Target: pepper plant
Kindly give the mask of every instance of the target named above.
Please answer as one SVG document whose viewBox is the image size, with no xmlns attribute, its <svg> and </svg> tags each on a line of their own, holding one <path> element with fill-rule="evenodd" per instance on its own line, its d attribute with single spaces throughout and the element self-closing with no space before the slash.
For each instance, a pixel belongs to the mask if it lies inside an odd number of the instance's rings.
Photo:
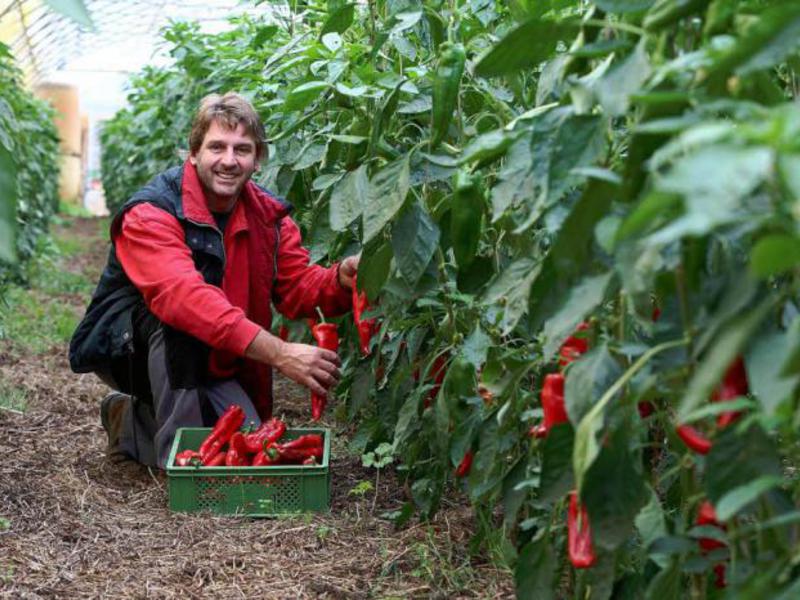
<svg viewBox="0 0 800 600">
<path fill-rule="evenodd" d="M 293 204 L 314 260 L 327 262 L 361 250 L 358 281 L 377 331 L 362 353 L 356 328 L 342 321 L 344 366 L 341 417 L 359 423 L 352 445 L 364 453 L 388 445 L 410 493 L 396 520 L 434 515 L 444 494 L 462 490 L 476 507 L 475 549 L 487 544 L 515 569 L 519 597 L 790 597 L 800 586 L 796 564 L 798 531 L 798 316 L 800 112 L 796 103 L 800 6 L 769 0 L 565 0 L 496 2 L 492 0 L 371 0 L 364 4 L 333 0 L 290 3 L 274 17 L 240 19 L 227 34 L 206 35 L 189 25 L 175 25 L 165 33 L 176 64 L 137 76 L 128 108 L 117 115 L 104 132 L 106 174 L 119 183 L 110 197 L 118 204 L 158 168 L 174 163 L 196 101 L 205 93 L 235 89 L 252 98 L 267 125 L 271 154 L 259 181 Z M 687 447 L 681 434 L 689 425 L 708 440 L 708 453 Z M 725 391 L 732 365 L 742 362 L 747 381 L 733 395 Z M 539 400 L 545 377 L 562 372 L 563 392 L 548 388 L 546 412 Z"/>
</svg>

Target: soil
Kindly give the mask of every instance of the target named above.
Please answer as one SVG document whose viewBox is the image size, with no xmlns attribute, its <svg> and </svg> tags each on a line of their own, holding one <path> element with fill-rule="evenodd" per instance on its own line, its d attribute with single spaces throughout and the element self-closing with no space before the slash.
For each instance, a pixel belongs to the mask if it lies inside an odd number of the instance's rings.
<svg viewBox="0 0 800 600">
<path fill-rule="evenodd" d="M 24 413 L 0 409 L 0 583 L 0 596 L 7 598 L 216 598 L 513 598 L 513 582 L 509 572 L 467 552 L 473 529 L 472 510 L 456 493 L 431 522 L 414 521 L 399 531 L 382 514 L 399 509 L 406 500 L 406 493 L 391 472 L 382 473 L 377 492 L 352 493 L 360 482 L 375 482 L 375 470 L 362 467 L 360 457 L 348 452 L 342 429 L 331 419 L 323 424 L 334 431 L 331 512 L 276 519 L 255 519 L 169 512 L 166 474 L 129 461 L 115 464 L 105 456 L 106 437 L 99 420 L 99 401 L 109 389 L 92 374 L 76 375 L 69 370 L 64 344 L 36 356 L 6 340 L 0 343 L 0 382 L 25 390 L 28 403 Z M 98 221 L 91 219 L 68 219 L 57 235 L 86 236 L 88 250 L 65 267 L 96 279 L 108 253 Z M 278 378 L 275 391 L 278 413 L 292 426 L 308 425 L 308 394 L 293 382 Z M 64 297 L 64 302 L 71 302 L 79 316 L 85 308 L 85 298 Z"/>
</svg>

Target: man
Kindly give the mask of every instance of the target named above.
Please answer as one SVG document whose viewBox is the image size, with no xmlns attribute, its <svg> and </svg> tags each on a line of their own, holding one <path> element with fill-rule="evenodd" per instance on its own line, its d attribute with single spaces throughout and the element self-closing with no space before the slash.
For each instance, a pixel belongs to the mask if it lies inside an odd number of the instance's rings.
<svg viewBox="0 0 800 600">
<path fill-rule="evenodd" d="M 327 317 L 342 314 L 351 308 L 351 287 L 359 260 L 352 256 L 328 269 L 309 264 L 309 254 L 301 245 L 299 229 L 288 215 L 290 208 L 250 180 L 267 152 L 263 126 L 252 106 L 238 94 L 211 95 L 202 100 L 189 137 L 190 156 L 184 165 L 163 172 L 135 194 L 119 211 L 111 223 L 111 248 L 108 261 L 87 311 L 70 343 L 70 365 L 75 372 L 94 372 L 120 392 L 109 394 L 101 404 L 101 419 L 109 437 L 109 455 L 126 455 L 146 464 L 164 468 L 177 427 L 211 425 L 229 404 L 239 404 L 254 423 L 271 415 L 272 368 L 322 395 L 339 381 L 339 359 L 335 353 L 305 344 L 286 343 L 269 333 L 272 318 L 270 303 L 290 319 L 316 316 L 317 306 Z"/>
</svg>

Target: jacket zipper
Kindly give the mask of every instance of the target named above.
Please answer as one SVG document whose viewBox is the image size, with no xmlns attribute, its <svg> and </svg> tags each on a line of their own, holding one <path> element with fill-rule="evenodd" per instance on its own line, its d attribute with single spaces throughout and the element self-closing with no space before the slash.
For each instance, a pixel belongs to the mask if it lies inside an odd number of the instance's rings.
<svg viewBox="0 0 800 600">
<path fill-rule="evenodd" d="M 202 223 L 186 218 L 188 222 L 200 227 L 210 228 L 214 231 L 219 234 L 220 238 L 223 255 L 223 266 L 222 275 L 224 280 L 224 274 L 227 261 L 226 252 L 224 244 L 224 237 L 222 233 L 216 226 L 205 223 Z"/>
</svg>

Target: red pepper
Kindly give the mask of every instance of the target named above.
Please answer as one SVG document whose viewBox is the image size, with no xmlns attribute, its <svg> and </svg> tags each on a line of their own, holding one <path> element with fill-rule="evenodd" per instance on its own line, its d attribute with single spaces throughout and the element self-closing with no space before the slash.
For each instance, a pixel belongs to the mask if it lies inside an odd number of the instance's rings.
<svg viewBox="0 0 800 600">
<path fill-rule="evenodd" d="M 461 461 L 457 467 L 455 471 L 455 476 L 459 478 L 466 477 L 470 472 L 473 461 L 474 455 L 472 451 L 468 450 L 464 455 Z"/>
<path fill-rule="evenodd" d="M 231 405 L 226 410 L 219 418 L 212 431 L 202 443 L 199 449 L 204 466 L 217 455 L 225 444 L 229 441 L 234 432 L 238 431 L 245 419 L 245 414 L 242 408 L 237 405 Z"/>
<path fill-rule="evenodd" d="M 687 425 L 681 425 L 676 428 L 676 432 L 688 448 L 700 454 L 705 455 L 712 449 L 712 443 L 703 433 L 691 426 Z"/>
<path fill-rule="evenodd" d="M 270 458 L 283 464 L 298 464 L 312 456 L 321 461 L 323 454 L 323 450 L 322 446 L 312 447 L 282 449 L 277 446 L 267 448 L 266 453 Z"/>
<path fill-rule="evenodd" d="M 209 467 L 224 466 L 226 461 L 227 452 L 221 451 L 212 457 L 208 462 L 204 462 L 203 466 Z"/>
<path fill-rule="evenodd" d="M 705 500 L 700 505 L 696 519 L 695 524 L 699 526 L 705 525 L 709 525 L 717 527 L 723 530 L 727 529 L 724 525 L 717 520 L 715 509 L 709 501 Z M 703 554 L 705 554 L 719 548 L 725 547 L 724 543 L 711 538 L 700 538 L 698 543 Z M 726 569 L 725 564 L 721 562 L 714 565 L 715 579 L 715 584 L 717 588 L 722 588 L 726 587 L 725 573 Z"/>
<path fill-rule="evenodd" d="M 559 373 L 553 373 L 546 376 L 544 380 L 540 396 L 542 406 L 544 413 L 543 423 L 531 430 L 531 434 L 536 437 L 542 438 L 546 436 L 551 428 L 558 424 L 568 422 L 564 399 L 564 384 L 565 378 L 563 374 Z"/>
<path fill-rule="evenodd" d="M 567 519 L 568 535 L 568 552 L 571 563 L 577 569 L 590 568 L 595 562 L 596 558 L 593 547 L 591 530 L 587 512 L 585 507 L 581 506 L 577 497 L 577 493 L 574 491 L 570 493 Z"/>
<path fill-rule="evenodd" d="M 227 452 L 225 462 L 226 466 L 247 466 L 249 462 L 247 446 L 244 439 L 244 435 L 238 431 L 231 436 L 230 442 L 230 446 Z"/>
<path fill-rule="evenodd" d="M 434 360 L 433 364 L 429 373 L 429 380 L 433 378 L 434 384 L 424 401 L 424 407 L 426 408 L 430 407 L 438 394 L 444 379 L 446 373 L 447 357 L 444 355 L 438 355 Z M 414 379 L 418 379 L 418 373 Z"/>
<path fill-rule="evenodd" d="M 310 456 L 303 461 L 302 464 L 308 466 L 315 465 L 319 464 L 315 456 Z"/>
<path fill-rule="evenodd" d="M 370 354 L 370 343 L 373 336 L 378 330 L 376 318 L 362 319 L 362 314 L 370 308 L 365 291 L 359 292 L 356 285 L 357 278 L 354 276 L 352 288 L 352 298 L 354 321 L 358 332 L 360 348 L 362 355 L 366 357 Z"/>
<path fill-rule="evenodd" d="M 722 401 L 729 401 L 742 396 L 746 396 L 749 392 L 749 386 L 746 371 L 742 357 L 738 356 L 727 370 L 720 385 L 711 395 L 711 401 L 715 402 Z M 724 428 L 736 421 L 742 415 L 741 411 L 732 411 L 719 414 L 717 420 L 717 427 Z"/>
<path fill-rule="evenodd" d="M 336 352 L 338 350 L 339 340 L 336 325 L 332 323 L 321 323 L 312 326 L 312 335 L 316 341 L 319 347 Z M 312 419 L 316 421 L 320 419 L 325 409 L 327 400 L 327 396 L 317 394 L 312 392 L 311 398 L 312 410 Z"/>
<path fill-rule="evenodd" d="M 266 450 L 262 450 L 255 455 L 251 466 L 267 466 L 279 464 L 279 460 L 274 460 L 267 454 Z"/>
<path fill-rule="evenodd" d="M 566 340 L 562 345 L 559 352 L 559 365 L 562 369 L 583 354 L 589 350 L 589 341 L 585 334 L 582 336 L 575 335 L 581 332 L 585 332 L 589 330 L 589 322 L 582 322 L 576 329 L 575 333 Z"/>
<path fill-rule="evenodd" d="M 297 449 L 322 447 L 324 441 L 322 436 L 318 434 L 306 434 L 297 438 L 275 446 L 279 451 Z"/>
<path fill-rule="evenodd" d="M 654 406 L 651 402 L 647 401 L 642 401 L 637 403 L 637 408 L 641 418 L 644 419 L 648 418 L 655 410 Z"/>
<path fill-rule="evenodd" d="M 200 453 L 194 450 L 184 450 L 176 455 L 174 462 L 175 466 L 183 467 L 190 466 L 199 466 L 202 462 L 202 458 Z"/>
<path fill-rule="evenodd" d="M 259 452 L 268 444 L 276 441 L 282 437 L 286 430 L 286 424 L 278 418 L 274 417 L 268 421 L 264 422 L 254 431 L 245 435 L 244 440 L 248 452 L 252 454 Z"/>
<path fill-rule="evenodd" d="M 287 326 L 285 325 L 281 325 L 279 329 L 278 335 L 279 337 L 282 341 L 288 341 L 289 335 L 289 330 Z"/>
</svg>

